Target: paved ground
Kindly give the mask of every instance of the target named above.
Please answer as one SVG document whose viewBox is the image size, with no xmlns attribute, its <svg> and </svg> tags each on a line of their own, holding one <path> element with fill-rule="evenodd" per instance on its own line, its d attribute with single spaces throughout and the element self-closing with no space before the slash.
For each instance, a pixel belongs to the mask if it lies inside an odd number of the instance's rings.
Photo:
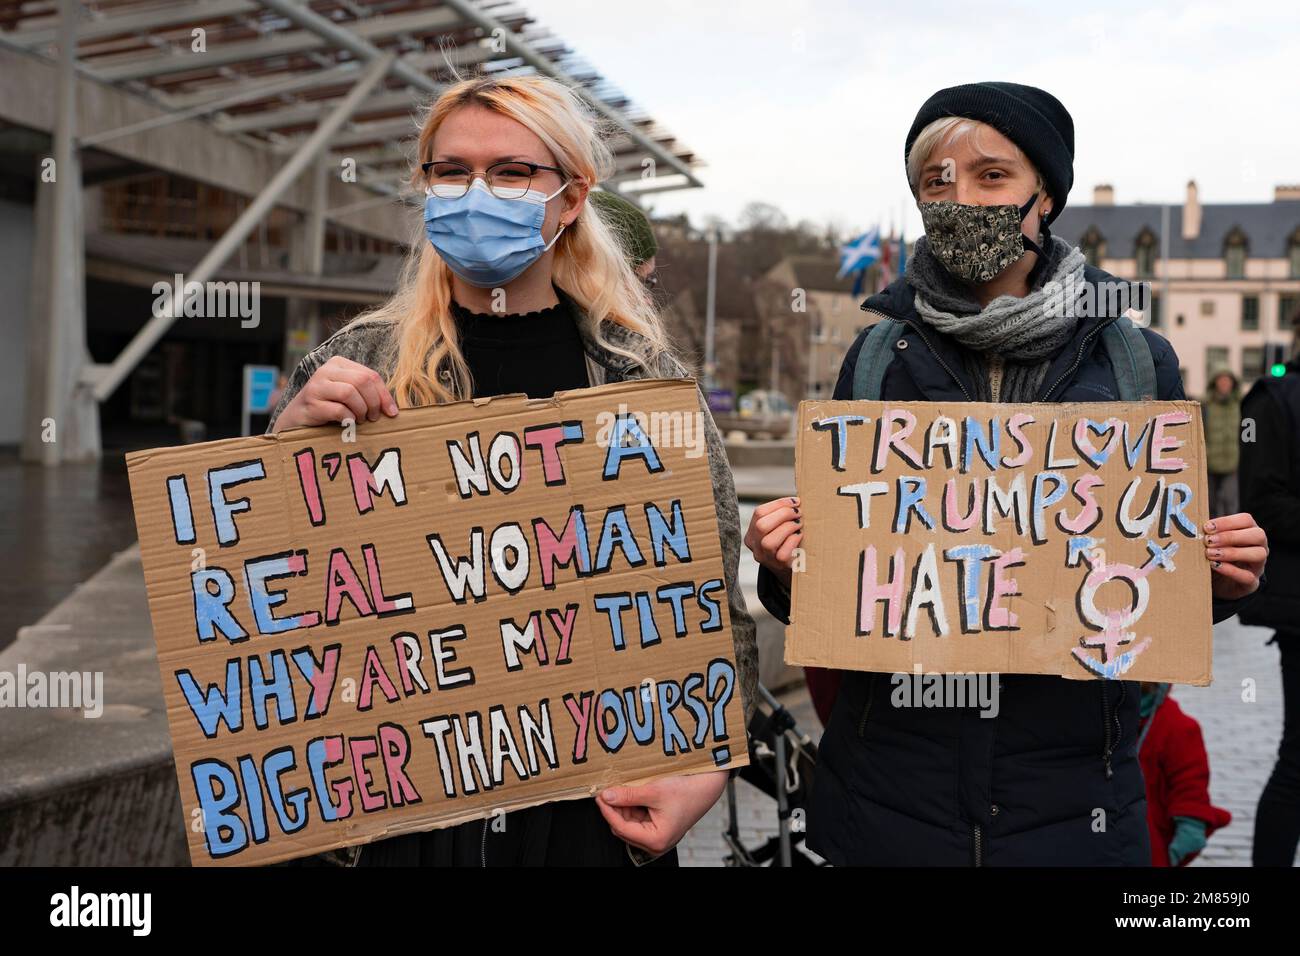
<svg viewBox="0 0 1300 956">
<path fill-rule="evenodd" d="M 1249 866 L 1256 806 L 1275 759 L 1281 732 L 1281 684 L 1277 646 L 1265 646 L 1272 633 L 1264 629 L 1241 626 L 1235 619 L 1215 627 L 1215 682 L 1207 688 L 1181 687 L 1173 691 L 1183 709 L 1200 722 L 1210 758 L 1212 800 L 1232 813 L 1232 824 L 1213 835 L 1203 855 L 1191 865 Z"/>
<path fill-rule="evenodd" d="M 1275 758 L 1281 731 L 1281 685 L 1276 648 L 1265 644 L 1271 633 L 1263 629 L 1244 627 L 1234 619 L 1215 628 L 1215 681 L 1207 688 L 1179 687 L 1174 692 L 1181 706 L 1201 723 L 1211 766 L 1211 795 L 1214 802 L 1232 812 L 1233 823 L 1213 835 L 1204 853 L 1192 866 L 1249 866 L 1256 805 Z M 724 800 L 692 830 L 678 851 L 684 866 L 721 866 L 727 851 L 722 836 L 727 820 Z M 775 802 L 742 782 L 737 785 L 741 841 L 752 848 L 776 834 Z M 805 691 L 798 687 L 781 696 L 802 727 L 816 739 L 821 730 Z M 1243 692 L 1251 687 L 1253 683 L 1254 701 L 1243 700 Z"/>
</svg>

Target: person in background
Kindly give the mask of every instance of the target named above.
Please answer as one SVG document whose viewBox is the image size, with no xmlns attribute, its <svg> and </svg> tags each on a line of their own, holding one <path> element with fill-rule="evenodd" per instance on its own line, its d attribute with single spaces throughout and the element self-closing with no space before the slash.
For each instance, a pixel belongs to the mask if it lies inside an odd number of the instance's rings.
<svg viewBox="0 0 1300 956">
<path fill-rule="evenodd" d="M 1209 763 L 1199 724 L 1184 712 L 1169 694 L 1171 684 L 1142 682 L 1139 712 L 1141 721 L 1138 739 L 1139 758 L 1146 786 L 1147 818 L 1151 841 L 1152 865 L 1156 867 L 1186 866 L 1204 848 L 1210 835 L 1231 822 L 1231 813 L 1211 804 L 1209 792 Z"/>
<path fill-rule="evenodd" d="M 282 369 L 277 375 L 276 384 L 268 399 L 268 403 L 272 409 L 276 408 L 279 404 L 285 388 L 288 383 L 288 377 Z"/>
<path fill-rule="evenodd" d="M 657 287 L 658 281 L 655 273 L 658 245 L 648 218 L 642 209 L 627 199 L 609 190 L 597 190 L 589 193 L 587 201 L 597 208 L 618 238 L 630 264 L 638 277 L 651 290 Z"/>
<path fill-rule="evenodd" d="M 1243 428 L 1239 479 L 1243 505 L 1255 513 L 1268 535 L 1270 546 L 1263 587 L 1255 602 L 1241 614 L 1241 622 L 1275 629 L 1271 642 L 1279 648 L 1282 678 L 1283 731 L 1274 769 L 1262 793 L 1256 815 L 1252 856 L 1254 866 L 1292 866 L 1300 839 L 1300 586 L 1300 358 L 1296 348 L 1283 376 L 1265 376 L 1256 382 L 1242 403 Z M 1300 319 L 1300 310 L 1291 319 L 1294 332 Z"/>
<path fill-rule="evenodd" d="M 1202 404 L 1205 434 L 1210 514 L 1232 514 L 1238 510 L 1238 470 L 1240 450 L 1241 406 L 1239 383 L 1235 374 L 1228 367 L 1218 367 L 1211 373 L 1209 391 Z"/>
</svg>

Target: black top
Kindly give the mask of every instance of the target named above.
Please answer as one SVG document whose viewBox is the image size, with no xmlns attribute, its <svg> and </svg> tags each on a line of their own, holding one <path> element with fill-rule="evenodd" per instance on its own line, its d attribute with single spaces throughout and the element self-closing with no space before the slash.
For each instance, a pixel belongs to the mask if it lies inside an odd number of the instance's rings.
<svg viewBox="0 0 1300 956">
<path fill-rule="evenodd" d="M 562 301 L 548 308 L 522 314 L 473 313 L 453 300 L 451 311 L 460 333 L 461 347 L 472 374 L 474 398 L 521 392 L 533 398 L 546 398 L 561 390 L 583 388 L 589 385 L 583 343 L 572 310 Z"/>
</svg>

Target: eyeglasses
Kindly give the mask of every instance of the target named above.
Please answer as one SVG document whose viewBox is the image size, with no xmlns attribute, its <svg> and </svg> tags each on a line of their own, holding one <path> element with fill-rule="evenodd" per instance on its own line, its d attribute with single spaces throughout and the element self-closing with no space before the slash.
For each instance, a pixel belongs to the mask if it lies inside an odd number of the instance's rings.
<svg viewBox="0 0 1300 956">
<path fill-rule="evenodd" d="M 503 199 L 519 199 L 526 195 L 533 179 L 540 171 L 555 172 L 567 183 L 563 169 L 538 163 L 512 161 L 496 163 L 488 167 L 481 177 L 492 194 Z M 443 161 L 421 162 L 421 167 L 429 192 L 438 198 L 455 199 L 465 196 L 477 174 L 461 163 Z"/>
</svg>

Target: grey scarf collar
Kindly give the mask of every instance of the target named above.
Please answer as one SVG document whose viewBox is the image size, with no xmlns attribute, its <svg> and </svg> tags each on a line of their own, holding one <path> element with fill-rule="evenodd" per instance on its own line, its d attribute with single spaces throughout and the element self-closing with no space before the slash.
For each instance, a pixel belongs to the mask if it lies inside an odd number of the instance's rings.
<svg viewBox="0 0 1300 956">
<path fill-rule="evenodd" d="M 964 346 L 964 361 L 976 384 L 976 400 L 993 401 L 989 372 L 990 356 L 1003 364 L 997 400 L 1004 402 L 1034 402 L 1051 360 L 1070 341 L 1078 322 L 1070 309 L 1058 310 L 1065 314 L 1049 315 L 1046 307 L 1049 284 L 1063 283 L 1072 278 L 1075 288 L 1081 288 L 1085 259 L 1080 250 L 1053 236 L 1047 246 L 1048 260 L 1038 271 L 1035 286 L 1026 297 L 1000 296 L 982 308 L 967 286 L 952 276 L 933 255 L 924 237 L 918 239 L 907 271 L 907 280 L 916 292 L 914 303 L 921 320 Z"/>
</svg>

